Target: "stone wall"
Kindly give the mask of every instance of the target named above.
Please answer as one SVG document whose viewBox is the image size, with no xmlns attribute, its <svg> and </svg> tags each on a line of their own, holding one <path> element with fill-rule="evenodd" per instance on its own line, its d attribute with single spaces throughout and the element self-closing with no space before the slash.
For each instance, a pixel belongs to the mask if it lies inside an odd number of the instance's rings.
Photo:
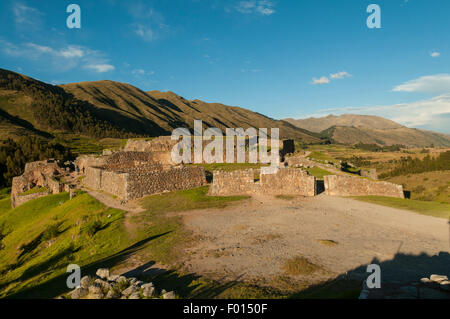
<svg viewBox="0 0 450 319">
<path fill-rule="evenodd" d="M 339 196 L 384 196 L 400 198 L 404 198 L 403 186 L 387 182 L 371 181 L 371 180 L 358 177 L 346 176 L 329 175 L 324 177 L 325 191 L 326 195 Z"/>
<path fill-rule="evenodd" d="M 19 206 L 31 200 L 33 200 L 51 194 L 50 192 L 39 192 L 41 193 L 37 193 L 26 195 L 20 195 L 12 197 L 11 198 L 11 206 L 14 208 Z"/>
<path fill-rule="evenodd" d="M 156 170 L 145 172 L 130 172 L 129 175 L 127 187 L 127 200 L 138 198 L 148 195 L 161 193 L 171 191 L 196 188 L 206 185 L 206 179 L 205 172 L 203 167 L 183 167 L 179 168 L 175 168 L 157 171 Z"/>
<path fill-rule="evenodd" d="M 78 158 L 74 161 L 75 169 L 81 174 L 87 173 L 86 172 L 87 167 L 100 167 L 106 164 L 106 159 L 107 161 L 108 156 L 87 155 L 84 155 L 77 157 Z"/>
<path fill-rule="evenodd" d="M 62 192 L 64 188 L 63 184 L 55 178 L 65 173 L 66 169 L 60 162 L 53 160 L 47 160 L 45 161 L 40 161 L 28 163 L 25 166 L 24 173 L 20 176 L 14 177 L 12 180 L 11 195 L 11 204 L 13 208 L 18 206 L 29 200 L 49 194 L 56 194 Z M 22 196 L 21 194 L 35 187 L 44 187 L 48 189 L 48 193 L 38 194 L 33 194 Z"/>
<path fill-rule="evenodd" d="M 210 195 L 219 196 L 248 195 L 260 194 L 277 195 L 291 195 L 312 196 L 316 196 L 316 184 L 315 177 L 300 169 L 288 168 L 280 168 L 276 174 L 261 174 L 259 181 L 255 181 L 255 177 L 259 171 L 252 169 L 228 172 L 222 171 L 215 171 L 213 177 L 213 182 L 210 188 Z"/>
<path fill-rule="evenodd" d="M 109 170 L 97 167 L 88 167 L 86 170 L 86 176 L 83 181 L 85 186 L 97 190 L 101 190 L 116 196 L 122 200 L 130 200 L 143 197 L 149 195 L 171 191 L 194 188 L 202 186 L 206 184 L 205 170 L 201 167 L 188 167 L 165 169 L 160 165 L 148 165 L 132 167 L 118 171 Z"/>
</svg>

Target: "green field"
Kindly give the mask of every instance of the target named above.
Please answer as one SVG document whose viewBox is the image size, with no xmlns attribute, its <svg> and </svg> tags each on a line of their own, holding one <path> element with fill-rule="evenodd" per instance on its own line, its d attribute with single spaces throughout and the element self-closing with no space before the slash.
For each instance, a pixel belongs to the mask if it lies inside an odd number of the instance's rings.
<svg viewBox="0 0 450 319">
<path fill-rule="evenodd" d="M 368 196 L 363 196 L 361 197 L 352 197 L 355 199 L 375 204 L 387 206 L 395 208 L 403 209 L 408 210 L 425 215 L 442 218 L 450 219 L 450 204 L 442 203 L 431 201 L 423 201 L 407 199 L 394 198 L 390 197 Z"/>
<path fill-rule="evenodd" d="M 322 180 L 323 180 L 323 177 L 327 175 L 332 175 L 334 174 L 330 172 L 318 167 L 307 168 L 306 170 L 309 174 L 316 177 L 317 179 Z"/>
</svg>

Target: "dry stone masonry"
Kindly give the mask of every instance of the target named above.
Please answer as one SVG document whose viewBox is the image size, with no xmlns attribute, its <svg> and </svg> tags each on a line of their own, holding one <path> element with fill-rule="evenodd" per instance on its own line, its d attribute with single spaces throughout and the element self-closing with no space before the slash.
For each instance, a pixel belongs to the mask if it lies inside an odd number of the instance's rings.
<svg viewBox="0 0 450 319">
<path fill-rule="evenodd" d="M 261 174 L 259 182 L 254 179 L 258 174 L 258 170 L 252 169 L 228 172 L 222 171 L 215 171 L 213 175 L 213 182 L 210 189 L 210 194 L 217 196 L 248 195 L 260 194 L 281 195 L 291 195 L 316 196 L 316 184 L 315 177 L 300 169 L 288 168 L 279 168 L 276 174 Z"/>
<path fill-rule="evenodd" d="M 373 181 L 368 179 L 350 176 L 345 176 L 330 175 L 324 176 L 325 192 L 327 195 L 338 196 L 383 196 L 400 198 L 404 198 L 403 187 L 400 185 L 382 181 Z"/>
</svg>

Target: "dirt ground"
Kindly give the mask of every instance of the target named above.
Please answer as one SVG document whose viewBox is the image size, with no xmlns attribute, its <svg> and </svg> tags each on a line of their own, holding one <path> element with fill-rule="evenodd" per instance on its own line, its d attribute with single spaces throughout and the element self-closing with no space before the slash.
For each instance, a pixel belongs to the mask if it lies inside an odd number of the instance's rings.
<svg viewBox="0 0 450 319">
<path fill-rule="evenodd" d="M 185 212 L 182 214 L 185 225 L 200 239 L 195 246 L 186 251 L 184 264 L 187 271 L 208 276 L 213 279 L 224 280 L 238 280 L 265 285 L 270 285 L 279 278 L 286 275 L 283 268 L 285 260 L 302 255 L 321 269 L 312 274 L 295 276 L 291 280 L 306 282 L 311 284 L 336 277 L 344 274 L 359 279 L 367 277 L 366 268 L 368 264 L 376 263 L 381 266 L 382 282 L 398 282 L 416 280 L 434 273 L 450 275 L 449 234 L 449 221 L 392 208 L 370 204 L 346 198 L 332 197 L 323 194 L 313 198 L 280 199 L 273 197 L 255 197 L 221 210 L 216 209 Z"/>
</svg>

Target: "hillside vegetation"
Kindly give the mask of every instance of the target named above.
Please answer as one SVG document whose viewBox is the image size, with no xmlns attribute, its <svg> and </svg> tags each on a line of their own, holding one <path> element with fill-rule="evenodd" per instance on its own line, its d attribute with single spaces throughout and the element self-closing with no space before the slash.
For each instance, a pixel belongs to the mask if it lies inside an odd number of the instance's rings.
<svg viewBox="0 0 450 319">
<path fill-rule="evenodd" d="M 145 92 L 128 84 L 110 81 L 100 81 L 96 82 L 85 82 L 69 84 L 60 86 L 65 90 L 81 100 L 87 101 L 95 107 L 96 114 L 113 122 L 117 125 L 133 132 L 152 136 L 163 135 L 170 135 L 173 129 L 180 127 L 193 129 L 194 120 L 202 120 L 206 127 L 219 127 L 224 133 L 226 128 L 246 128 L 250 127 L 261 128 L 279 128 L 281 137 L 299 139 L 307 143 L 317 143 L 321 141 L 321 136 L 296 127 L 287 122 L 275 120 L 261 114 L 243 108 L 224 105 L 219 103 L 208 103 L 198 100 L 188 100 L 172 92 L 149 91 Z"/>
</svg>

